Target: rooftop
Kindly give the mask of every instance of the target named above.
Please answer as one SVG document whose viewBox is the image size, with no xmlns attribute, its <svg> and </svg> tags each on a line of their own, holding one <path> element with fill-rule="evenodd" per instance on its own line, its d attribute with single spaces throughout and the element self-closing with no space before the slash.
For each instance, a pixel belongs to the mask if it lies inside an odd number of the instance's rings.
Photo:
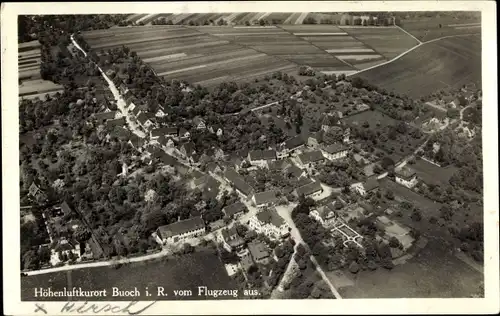
<svg viewBox="0 0 500 316">
<path fill-rule="evenodd" d="M 122 118 L 107 120 L 106 122 L 106 126 L 109 127 L 122 126 L 126 124 L 126 120 L 125 117 L 120 117 Z"/>
<path fill-rule="evenodd" d="M 237 247 L 243 245 L 245 242 L 243 238 L 238 234 L 236 229 L 236 225 L 234 225 L 230 228 L 222 229 L 221 234 L 225 242 L 229 244 L 232 247 Z"/>
<path fill-rule="evenodd" d="M 162 127 L 164 128 L 153 129 L 151 132 L 151 136 L 153 137 L 157 137 L 167 135 L 171 135 L 178 134 L 178 128 L 176 127 Z"/>
<path fill-rule="evenodd" d="M 372 178 L 368 178 L 363 185 L 364 188 L 366 192 L 370 191 L 379 187 L 379 185 L 378 181 L 376 177 L 370 177 Z"/>
<path fill-rule="evenodd" d="M 243 177 L 233 169 L 231 168 L 227 168 L 224 174 L 224 177 L 238 189 L 239 191 L 248 196 L 249 195 L 253 192 L 253 188 L 248 184 L 244 181 Z"/>
<path fill-rule="evenodd" d="M 304 197 L 322 190 L 322 187 L 320 183 L 321 182 L 315 181 L 300 187 L 296 189 L 296 192 L 298 196 L 304 195 Z"/>
<path fill-rule="evenodd" d="M 409 179 L 413 177 L 416 173 L 417 172 L 413 169 L 407 166 L 403 166 L 403 167 L 396 170 L 395 171 L 396 176 L 403 177 L 401 178 Z"/>
<path fill-rule="evenodd" d="M 336 143 L 329 145 L 324 148 L 324 151 L 328 153 L 333 154 L 343 151 L 348 150 L 349 148 L 340 143 Z"/>
<path fill-rule="evenodd" d="M 304 141 L 301 135 L 297 135 L 285 141 L 285 148 L 289 150 L 291 150 L 301 146 L 304 145 Z"/>
<path fill-rule="evenodd" d="M 114 119 L 118 111 L 107 111 L 109 112 L 105 112 L 95 113 L 94 116 L 96 120 L 101 121 L 109 120 Z"/>
<path fill-rule="evenodd" d="M 254 161 L 257 160 L 269 160 L 276 159 L 276 151 L 274 150 L 257 150 L 249 152 L 250 160 Z"/>
<path fill-rule="evenodd" d="M 195 144 L 192 142 L 187 142 L 182 145 L 182 149 L 183 147 L 185 151 L 187 156 L 192 156 L 195 152 Z"/>
<path fill-rule="evenodd" d="M 266 209 L 256 214 L 257 219 L 262 223 L 271 224 L 277 227 L 279 227 L 285 223 L 284 219 L 279 215 L 275 209 Z"/>
<path fill-rule="evenodd" d="M 252 242 L 248 244 L 248 248 L 252 257 L 257 261 L 264 259 L 268 257 L 269 257 L 269 253 L 265 244 L 261 242 L 255 241 L 257 242 Z"/>
<path fill-rule="evenodd" d="M 247 208 L 246 207 L 242 202 L 237 202 L 223 208 L 222 212 L 223 211 L 227 216 L 233 216 L 241 212 L 245 212 Z"/>
<path fill-rule="evenodd" d="M 185 233 L 191 231 L 200 229 L 205 227 L 204 221 L 199 217 L 195 217 L 188 219 L 179 221 L 171 224 L 158 227 L 158 232 L 163 239 L 167 238 Z"/>
<path fill-rule="evenodd" d="M 259 205 L 269 203 L 273 203 L 278 201 L 279 200 L 277 196 L 277 191 L 271 190 L 269 191 L 262 192 L 258 193 L 255 193 L 254 198 L 257 205 Z"/>
<path fill-rule="evenodd" d="M 304 171 L 298 167 L 297 167 L 294 163 L 287 168 L 285 169 L 285 173 L 287 176 L 291 176 L 295 178 L 299 178 L 303 173 Z"/>
<path fill-rule="evenodd" d="M 137 116 L 137 120 L 141 123 L 144 124 L 146 121 L 155 117 L 154 114 L 146 112 L 142 112 Z"/>
<path fill-rule="evenodd" d="M 321 151 L 317 150 L 314 151 L 306 152 L 299 155 L 299 158 L 302 163 L 307 164 L 309 163 L 321 161 L 325 159 Z"/>
</svg>

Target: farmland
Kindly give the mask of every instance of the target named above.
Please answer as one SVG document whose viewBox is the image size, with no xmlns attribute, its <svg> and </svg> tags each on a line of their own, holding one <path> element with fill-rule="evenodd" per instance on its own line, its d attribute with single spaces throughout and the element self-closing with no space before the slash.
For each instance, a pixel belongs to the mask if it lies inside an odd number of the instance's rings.
<svg viewBox="0 0 500 316">
<path fill-rule="evenodd" d="M 481 44 L 480 37 L 476 35 L 447 38 L 423 44 L 407 54 L 392 62 L 360 73 L 356 75 L 371 82 L 375 82 L 380 88 L 417 98 L 431 94 L 441 89 L 459 87 L 469 82 L 473 82 L 480 86 L 481 78 Z"/>
<path fill-rule="evenodd" d="M 458 20 L 452 17 L 440 17 L 440 18 L 409 20 L 403 20 L 400 26 L 423 42 L 446 36 L 454 35 L 473 34 L 480 32 L 480 18 L 466 20 L 462 19 Z"/>
<path fill-rule="evenodd" d="M 29 99 L 36 98 L 44 99 L 46 94 L 53 95 L 63 90 L 63 87 L 50 81 L 43 80 L 40 75 L 41 57 L 41 44 L 37 41 L 28 42 L 19 44 L 18 51 L 19 79 L 19 98 Z"/>
<path fill-rule="evenodd" d="M 211 253 L 200 252 L 157 261 L 137 263 L 126 265 L 117 269 L 105 267 L 83 269 L 32 276 L 21 278 L 22 290 L 21 294 L 22 300 L 34 300 L 34 288 L 49 287 L 54 291 L 60 290 L 65 287 L 80 287 L 84 290 L 106 289 L 109 294 L 113 286 L 125 290 L 138 288 L 142 295 L 137 300 L 174 299 L 173 290 L 191 289 L 196 294 L 198 286 L 204 285 L 212 289 L 232 289 L 236 287 L 226 273 L 224 267 L 217 256 Z M 158 286 L 164 287 L 168 297 L 157 297 L 155 291 Z M 207 297 L 194 295 L 186 299 L 203 299 Z M 152 296 L 147 297 L 144 290 L 147 286 L 150 290 Z M 115 300 L 130 300 L 130 297 L 114 297 Z M 57 298 L 49 297 L 39 299 L 57 300 Z M 109 300 L 109 297 L 100 298 L 96 300 Z M 68 300 L 63 297 L 58 300 Z"/>
</svg>

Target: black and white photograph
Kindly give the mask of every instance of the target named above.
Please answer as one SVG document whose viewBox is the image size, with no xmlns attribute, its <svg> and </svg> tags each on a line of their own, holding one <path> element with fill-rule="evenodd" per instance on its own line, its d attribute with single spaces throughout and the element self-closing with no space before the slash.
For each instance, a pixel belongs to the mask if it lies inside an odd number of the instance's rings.
<svg viewBox="0 0 500 316">
<path fill-rule="evenodd" d="M 71 3 L 58 9 L 42 3 L 8 4 L 2 8 L 2 73 L 10 71 L 8 79 L 2 74 L 3 201 L 4 233 L 4 257 L 17 289 L 10 293 L 26 315 L 99 313 L 174 313 L 174 304 L 217 304 L 210 310 L 218 314 L 242 314 L 265 310 L 262 300 L 273 300 L 273 313 L 294 312 L 293 304 L 311 304 L 295 311 L 331 313 L 336 303 L 363 312 L 356 299 L 376 299 L 387 306 L 392 299 L 454 299 L 498 312 L 498 157 L 496 85 L 496 21 L 494 3 L 483 1 L 458 2 L 452 5 L 411 1 L 407 9 L 402 1 L 357 4 L 352 3 L 240 2 L 242 9 L 219 2 L 168 4 L 134 3 Z M 410 313 L 410 305 L 425 313 L 432 307 L 405 304 L 400 313 Z M 384 310 L 383 304 L 372 311 L 365 306 L 365 314 Z"/>
</svg>

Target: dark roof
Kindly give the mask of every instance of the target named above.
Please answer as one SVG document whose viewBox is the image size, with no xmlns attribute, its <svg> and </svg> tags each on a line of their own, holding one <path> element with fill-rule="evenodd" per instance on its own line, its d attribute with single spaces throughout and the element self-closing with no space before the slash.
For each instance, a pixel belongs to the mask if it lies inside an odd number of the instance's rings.
<svg viewBox="0 0 500 316">
<path fill-rule="evenodd" d="M 224 177 L 231 183 L 241 192 L 247 196 L 253 192 L 253 188 L 248 184 L 244 181 L 243 177 L 239 174 L 233 169 L 231 168 L 227 168 L 224 174 Z"/>
<path fill-rule="evenodd" d="M 271 170 L 281 170 L 290 164 L 284 159 L 280 159 L 282 160 L 279 160 L 271 162 L 268 163 L 268 168 Z"/>
<path fill-rule="evenodd" d="M 300 187 L 296 189 L 297 195 L 299 196 L 303 195 L 306 196 L 322 190 L 322 188 L 320 182 L 316 181 L 310 183 Z"/>
<path fill-rule="evenodd" d="M 196 169 L 194 169 L 191 173 L 191 177 L 195 179 L 197 179 L 204 176 L 206 174 L 204 174 L 198 170 Z"/>
<path fill-rule="evenodd" d="M 205 184 L 208 179 L 209 176 L 208 175 L 204 175 L 200 177 L 194 179 L 194 183 L 195 187 L 201 186 L 201 185 Z"/>
<path fill-rule="evenodd" d="M 304 178 L 300 178 L 295 184 L 295 188 L 297 188 L 308 184 L 313 182 L 313 180 L 312 180 L 308 177 L 302 177 Z"/>
<path fill-rule="evenodd" d="M 363 186 L 366 192 L 370 191 L 379 187 L 379 185 L 378 181 L 376 177 L 372 177 L 368 179 L 367 179 Z"/>
<path fill-rule="evenodd" d="M 141 146 L 144 145 L 144 140 L 136 135 L 135 134 L 131 134 L 130 139 L 131 144 L 136 148 Z"/>
<path fill-rule="evenodd" d="M 330 126 L 334 126 L 334 125 L 338 124 L 339 120 L 335 115 L 329 114 L 325 116 L 323 120 L 322 125 Z"/>
<path fill-rule="evenodd" d="M 63 214 L 67 215 L 72 213 L 72 209 L 71 208 L 65 200 L 61 205 L 61 210 L 65 213 Z"/>
<path fill-rule="evenodd" d="M 172 140 L 173 141 L 171 137 L 167 137 L 163 135 L 158 138 L 158 142 L 162 145 L 165 145 L 165 147 L 170 140 Z"/>
<path fill-rule="evenodd" d="M 188 132 L 190 132 L 186 129 L 181 127 L 179 130 L 179 135 L 183 135 Z"/>
<path fill-rule="evenodd" d="M 207 164 L 206 168 L 207 170 L 212 172 L 216 170 L 219 167 L 217 163 L 213 162 L 211 162 Z"/>
<path fill-rule="evenodd" d="M 276 159 L 276 151 L 274 150 L 257 150 L 249 152 L 250 159 L 253 161 L 258 160 L 269 160 Z"/>
<path fill-rule="evenodd" d="M 167 165 L 174 166 L 180 163 L 172 156 L 164 152 L 163 150 L 158 149 L 154 151 L 153 156 L 160 159 L 160 161 Z"/>
<path fill-rule="evenodd" d="M 268 191 L 256 193 L 255 194 L 254 198 L 257 205 L 259 205 L 267 203 L 273 203 L 278 201 L 279 200 L 277 196 L 277 191 L 271 190 L 269 191 Z"/>
<path fill-rule="evenodd" d="M 242 267 L 245 272 L 245 274 L 248 270 L 254 263 L 250 254 L 248 254 L 240 258 L 240 263 Z"/>
<path fill-rule="evenodd" d="M 334 204 L 335 202 L 331 203 L 327 203 L 329 204 L 322 206 L 317 209 L 318 213 L 319 214 L 321 218 L 326 219 L 330 218 L 331 216 L 335 214 L 335 209 Z"/>
<path fill-rule="evenodd" d="M 105 112 L 95 113 L 94 115 L 95 119 L 99 121 L 104 121 L 114 119 L 118 111 L 107 111 L 109 112 Z"/>
<path fill-rule="evenodd" d="M 292 165 L 285 169 L 285 173 L 287 176 L 290 175 L 293 177 L 298 178 L 302 175 L 304 171 L 298 167 L 294 164 L 292 164 Z"/>
<path fill-rule="evenodd" d="M 257 219 L 261 222 L 268 224 L 271 224 L 277 227 L 279 227 L 285 223 L 284 219 L 279 215 L 275 209 L 267 209 L 265 210 L 260 212 L 256 214 Z"/>
<path fill-rule="evenodd" d="M 299 157 L 300 161 L 305 164 L 313 162 L 316 162 L 324 160 L 325 158 L 320 150 L 315 150 L 315 151 L 307 152 L 300 154 Z"/>
<path fill-rule="evenodd" d="M 109 127 L 122 126 L 126 124 L 126 120 L 125 117 L 120 117 L 122 118 L 107 120 L 106 122 L 106 126 Z"/>
<path fill-rule="evenodd" d="M 265 244 L 261 242 L 255 241 L 248 244 L 248 248 L 254 260 L 258 261 L 266 258 L 269 257 L 269 253 Z"/>
<path fill-rule="evenodd" d="M 187 142 L 182 145 L 182 149 L 183 147 L 185 151 L 187 156 L 191 156 L 196 152 L 195 148 L 195 144 L 192 142 Z"/>
<path fill-rule="evenodd" d="M 302 135 L 297 135 L 285 141 L 285 148 L 289 150 L 291 150 L 301 146 L 304 145 L 304 139 L 300 136 Z"/>
<path fill-rule="evenodd" d="M 193 123 L 197 125 L 201 123 L 205 123 L 205 121 L 200 117 L 197 117 L 193 118 Z"/>
<path fill-rule="evenodd" d="M 222 238 L 223 236 L 224 241 L 232 247 L 237 247 L 242 245 L 245 243 L 244 239 L 240 236 L 239 236 L 237 232 L 236 225 L 235 225 L 228 229 L 223 229 L 221 232 Z"/>
<path fill-rule="evenodd" d="M 142 124 L 143 124 L 149 119 L 151 119 L 155 117 L 154 114 L 148 112 L 144 112 L 140 114 L 139 114 L 137 118 L 138 121 Z"/>
<path fill-rule="evenodd" d="M 178 133 L 178 128 L 176 127 L 162 127 L 164 128 L 153 129 L 151 132 L 151 136 L 153 137 L 157 137 L 167 135 L 177 135 Z"/>
<path fill-rule="evenodd" d="M 197 230 L 205 227 L 204 221 L 199 217 L 195 217 L 188 219 L 179 221 L 171 224 L 158 227 L 158 232 L 163 239 L 170 237 L 175 236 L 191 231 Z"/>
<path fill-rule="evenodd" d="M 222 212 L 223 211 L 225 215 L 229 216 L 233 216 L 240 213 L 245 212 L 247 208 L 242 202 L 237 202 L 223 208 Z"/>
<path fill-rule="evenodd" d="M 313 133 L 308 137 L 315 139 L 318 143 L 322 143 L 323 141 L 323 137 L 324 133 L 323 130 L 321 130 L 315 133 Z"/>
<path fill-rule="evenodd" d="M 348 147 L 343 145 L 343 144 L 338 143 L 334 143 L 334 144 L 329 145 L 324 148 L 324 152 L 325 151 L 328 153 L 333 154 L 343 151 L 350 149 Z"/>
<path fill-rule="evenodd" d="M 417 172 L 413 169 L 407 166 L 403 166 L 403 167 L 396 170 L 395 169 L 395 174 L 399 177 L 406 179 L 411 179 L 416 173 Z"/>
<path fill-rule="evenodd" d="M 74 249 L 75 247 L 72 243 L 65 239 L 61 239 L 58 244 L 54 247 L 54 251 L 56 252 L 63 251 L 70 251 Z"/>
<path fill-rule="evenodd" d="M 204 187 L 203 194 L 204 198 L 208 199 L 211 198 L 216 198 L 219 193 L 220 189 L 220 183 L 216 180 L 213 177 L 209 176 L 206 182 Z"/>
</svg>

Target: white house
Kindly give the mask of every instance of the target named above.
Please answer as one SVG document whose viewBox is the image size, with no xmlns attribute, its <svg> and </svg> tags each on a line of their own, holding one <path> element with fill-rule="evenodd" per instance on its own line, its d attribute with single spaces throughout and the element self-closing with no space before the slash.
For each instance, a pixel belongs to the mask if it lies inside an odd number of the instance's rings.
<svg viewBox="0 0 500 316">
<path fill-rule="evenodd" d="M 262 233 L 271 239 L 279 239 L 285 237 L 289 234 L 289 226 L 284 220 L 277 212 L 275 209 L 268 209 L 258 213 L 250 219 L 249 223 L 249 227 L 254 230 L 258 233 Z"/>
<path fill-rule="evenodd" d="M 153 120 L 155 116 L 151 113 L 143 112 L 137 116 L 137 120 L 141 126 L 145 129 L 148 129 L 154 125 L 154 121 Z"/>
<path fill-rule="evenodd" d="M 223 130 L 221 126 L 217 125 L 212 125 L 214 126 L 209 126 L 208 129 L 210 132 L 214 134 L 214 133 L 219 137 L 223 135 Z"/>
<path fill-rule="evenodd" d="M 257 207 L 262 207 L 271 205 L 279 201 L 277 194 L 279 192 L 272 190 L 263 192 L 257 193 L 255 193 L 252 198 L 252 200 Z"/>
<path fill-rule="evenodd" d="M 417 183 L 418 182 L 415 170 L 409 167 L 405 166 L 401 168 L 396 170 L 395 171 L 395 178 L 396 182 L 408 188 L 413 188 Z"/>
<path fill-rule="evenodd" d="M 336 211 L 335 213 L 334 204 L 338 202 L 334 202 L 320 207 L 311 211 L 309 215 L 315 219 L 319 222 L 325 227 L 329 227 L 334 224 L 337 220 L 338 217 Z"/>
<path fill-rule="evenodd" d="M 79 259 L 81 255 L 81 251 L 79 243 L 75 241 L 70 241 L 65 238 L 61 238 L 55 246 L 51 250 L 51 262 L 53 265 L 61 262 L 60 256 L 64 256 L 68 259 L 72 257 L 75 259 Z"/>
<path fill-rule="evenodd" d="M 228 228 L 222 230 L 221 233 L 223 247 L 229 252 L 234 251 L 238 251 L 243 249 L 245 245 L 245 241 L 237 232 L 236 225 L 233 225 L 232 227 L 228 229 Z"/>
<path fill-rule="evenodd" d="M 200 217 L 196 217 L 188 219 L 179 221 L 171 224 L 158 227 L 156 232 L 163 244 L 172 242 L 176 242 L 182 240 L 199 236 L 204 234 L 206 230 L 204 222 Z"/>
<path fill-rule="evenodd" d="M 347 157 L 348 152 L 349 150 L 350 149 L 342 144 L 335 143 L 327 146 L 321 149 L 322 153 L 323 153 L 324 157 L 330 160 L 334 160 L 341 159 Z"/>
<path fill-rule="evenodd" d="M 378 181 L 376 177 L 372 177 L 368 179 L 363 183 L 356 183 L 352 185 L 351 184 L 351 188 L 355 190 L 356 192 L 362 196 L 364 196 L 371 192 L 372 192 L 376 191 L 379 187 L 379 185 Z"/>
<path fill-rule="evenodd" d="M 160 108 L 155 114 L 156 117 L 161 117 L 159 118 L 164 117 L 168 115 Z"/>
<path fill-rule="evenodd" d="M 204 120 L 200 117 L 195 117 L 193 120 L 194 127 L 197 129 L 198 129 L 202 130 L 206 128 L 206 124 Z"/>
<path fill-rule="evenodd" d="M 189 131 L 188 131 L 184 128 L 180 128 L 179 131 L 179 135 L 180 139 L 189 139 L 191 135 Z"/>
<path fill-rule="evenodd" d="M 248 157 L 248 159 L 251 165 L 262 167 L 267 167 L 267 163 L 270 162 L 274 161 L 277 159 L 277 155 L 275 150 L 256 150 L 249 152 Z"/>
<path fill-rule="evenodd" d="M 295 190 L 295 195 L 299 197 L 301 196 L 308 197 L 315 197 L 320 195 L 323 191 L 323 189 L 319 181 L 314 181 L 308 184 L 307 184 L 300 187 Z"/>
</svg>

